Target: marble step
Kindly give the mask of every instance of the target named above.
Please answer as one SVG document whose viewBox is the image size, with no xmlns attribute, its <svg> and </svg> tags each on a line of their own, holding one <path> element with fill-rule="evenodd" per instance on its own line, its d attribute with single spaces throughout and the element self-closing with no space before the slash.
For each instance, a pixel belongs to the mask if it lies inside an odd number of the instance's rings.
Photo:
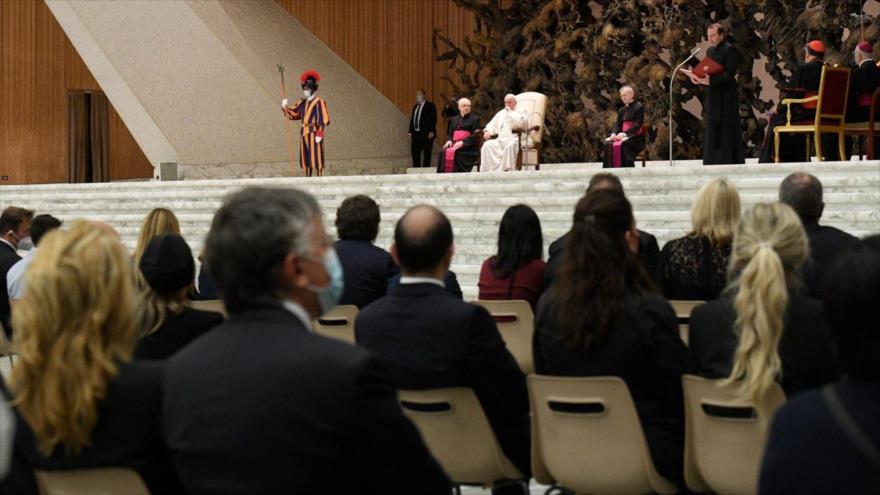
<svg viewBox="0 0 880 495">
<path fill-rule="evenodd" d="M 569 230 L 573 208 L 596 169 L 574 165 L 544 166 L 540 172 L 484 174 L 430 174 L 258 179 L 164 182 L 135 182 L 92 184 L 54 184 L 31 186 L 0 186 L 0 207 L 15 204 L 54 214 L 66 220 L 82 217 L 105 221 L 117 228 L 124 243 L 130 248 L 134 247 L 143 217 L 152 207 L 163 206 L 173 209 L 179 217 L 183 232 L 196 252 L 200 249 L 214 213 L 227 193 L 250 185 L 293 187 L 305 189 L 317 197 L 323 209 L 327 229 L 332 232 L 336 207 L 344 198 L 354 194 L 368 194 L 382 207 L 382 225 L 376 244 L 386 249 L 391 243 L 394 223 L 408 207 L 421 202 L 435 204 L 445 211 L 453 224 L 457 253 L 452 265 L 467 298 L 476 298 L 476 283 L 482 261 L 495 252 L 498 224 L 506 208 L 519 202 L 531 205 L 540 214 L 546 245 Z M 781 178 L 795 170 L 809 170 L 824 182 L 826 209 L 822 223 L 836 226 L 859 236 L 880 231 L 880 161 L 868 162 L 700 167 L 680 162 L 674 167 L 657 167 L 617 170 L 632 202 L 639 227 L 657 236 L 660 245 L 690 230 L 690 208 L 698 188 L 713 177 L 729 177 L 739 189 L 745 207 L 760 201 L 775 201 Z"/>
</svg>

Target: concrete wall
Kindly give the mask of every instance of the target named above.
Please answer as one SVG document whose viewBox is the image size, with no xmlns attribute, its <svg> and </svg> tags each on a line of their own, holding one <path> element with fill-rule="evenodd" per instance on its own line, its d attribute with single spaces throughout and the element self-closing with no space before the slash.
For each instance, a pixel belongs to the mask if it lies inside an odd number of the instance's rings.
<svg viewBox="0 0 880 495">
<path fill-rule="evenodd" d="M 163 162 L 178 162 L 198 176 L 273 175 L 288 170 L 287 128 L 279 107 L 280 94 L 277 63 L 285 65 L 289 97 L 296 98 L 300 93 L 298 77 L 303 70 L 314 67 L 322 76 L 319 93 L 327 100 L 331 119 L 324 144 L 329 168 L 381 166 L 405 161 L 409 154 L 408 143 L 400 128 L 405 128 L 407 116 L 275 2 L 252 0 L 227 0 L 152 2 L 131 0 L 78 2 L 73 0 L 46 0 L 47 4 L 153 165 Z M 298 156 L 298 137 L 294 135 L 294 156 Z"/>
</svg>

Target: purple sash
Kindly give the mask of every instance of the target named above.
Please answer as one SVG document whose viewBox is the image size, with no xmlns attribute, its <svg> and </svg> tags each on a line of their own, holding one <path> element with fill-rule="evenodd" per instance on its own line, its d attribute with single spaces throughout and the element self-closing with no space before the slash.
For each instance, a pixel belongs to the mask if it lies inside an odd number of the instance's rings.
<svg viewBox="0 0 880 495">
<path fill-rule="evenodd" d="M 457 149 L 451 146 L 445 150 L 444 161 L 444 173 L 452 173 L 454 170 L 454 156 Z M 455 130 L 452 137 L 452 142 L 461 141 L 471 136 L 471 132 L 464 130 Z"/>
<path fill-rule="evenodd" d="M 622 163 L 621 148 L 623 141 L 618 140 L 612 142 L 612 166 L 615 168 L 620 168 Z M 631 121 L 627 120 L 622 122 L 622 132 L 626 132 L 637 125 L 636 121 Z M 634 135 L 641 135 L 641 127 L 638 132 Z"/>
</svg>

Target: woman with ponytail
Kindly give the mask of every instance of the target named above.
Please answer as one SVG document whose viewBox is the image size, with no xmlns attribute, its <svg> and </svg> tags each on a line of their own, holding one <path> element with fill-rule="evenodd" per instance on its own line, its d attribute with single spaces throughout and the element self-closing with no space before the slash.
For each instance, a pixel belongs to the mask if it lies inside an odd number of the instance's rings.
<svg viewBox="0 0 880 495">
<path fill-rule="evenodd" d="M 620 191 L 598 190 L 589 193 L 578 202 L 574 215 L 573 225 L 565 247 L 566 254 L 554 284 L 540 299 L 535 320 L 534 361 L 537 374 L 564 376 L 618 376 L 626 382 L 635 403 L 658 473 L 683 485 L 683 415 L 681 377 L 686 371 L 687 352 L 678 334 L 678 324 L 672 308 L 655 289 L 637 258 L 638 236 L 630 203 Z"/>
<path fill-rule="evenodd" d="M 834 380 L 838 374 L 834 351 L 821 303 L 798 295 L 796 275 L 808 255 L 808 241 L 798 216 L 790 207 L 781 203 L 762 203 L 754 206 L 743 215 L 734 236 L 728 288 L 722 298 L 696 308 L 691 317 L 689 329 L 689 347 L 697 372 L 708 377 L 728 378 L 728 382 L 738 385 L 744 399 L 753 401 L 759 414 L 768 417 L 770 413 L 765 402 L 766 394 L 773 383 L 779 380 L 788 397 L 806 389 L 814 388 Z"/>
</svg>

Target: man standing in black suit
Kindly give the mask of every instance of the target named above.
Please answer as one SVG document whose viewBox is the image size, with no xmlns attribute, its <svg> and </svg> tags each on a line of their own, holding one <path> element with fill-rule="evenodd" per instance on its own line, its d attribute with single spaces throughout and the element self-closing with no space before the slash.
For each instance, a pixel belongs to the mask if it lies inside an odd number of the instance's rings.
<svg viewBox="0 0 880 495">
<path fill-rule="evenodd" d="M 437 120 L 437 114 L 435 105 L 431 102 L 426 100 L 424 90 L 418 90 L 416 96 L 416 103 L 413 107 L 409 123 L 409 128 L 408 132 L 411 139 L 411 148 L 413 167 L 427 167 L 431 166 L 431 156 L 435 135 Z"/>
<path fill-rule="evenodd" d="M 206 243 L 206 262 L 219 287 L 231 318 L 168 359 L 164 375 L 163 434 L 176 470 L 188 494 L 218 494 L 334 493 L 343 494 L 449 494 L 450 483 L 427 449 L 412 423 L 403 415 L 386 369 L 366 350 L 313 334 L 311 320 L 331 308 L 341 289 L 341 279 L 316 199 L 304 192 L 291 189 L 248 188 L 229 197 L 215 215 Z"/>
<path fill-rule="evenodd" d="M 444 288 L 443 280 L 454 253 L 452 229 L 447 217 L 433 206 L 421 205 L 410 209 L 397 223 L 391 253 L 400 266 L 402 274 L 400 284 L 389 291 L 389 295 L 360 311 L 355 326 L 357 344 L 377 353 L 392 370 L 395 384 L 399 389 L 427 389 L 447 387 L 472 387 L 505 454 L 522 473 L 528 475 L 530 468 L 528 397 L 524 375 L 505 345 L 490 314 L 484 308 L 458 300 Z M 513 486 L 508 493 L 525 493 L 523 486 Z"/>
<path fill-rule="evenodd" d="M 16 251 L 19 249 L 27 250 L 33 247 L 30 241 L 30 225 L 34 212 L 23 208 L 11 206 L 4 209 L 0 215 L 0 320 L 8 338 L 12 336 L 11 319 L 11 314 L 7 284 L 7 273 L 21 258 Z"/>
<path fill-rule="evenodd" d="M 657 238 L 653 235 L 638 229 L 639 241 L 638 258 L 649 277 L 654 278 L 657 271 L 660 251 Z M 561 265 L 569 232 L 551 243 L 548 249 L 548 259 L 545 270 L 545 287 L 550 287 L 555 280 L 556 272 Z M 613 190 L 625 194 L 621 181 L 616 174 L 603 172 L 595 175 L 591 178 L 585 194 L 598 190 Z"/>
<path fill-rule="evenodd" d="M 798 172 L 789 175 L 782 182 L 779 189 L 779 200 L 793 208 L 800 218 L 809 241 L 809 257 L 804 265 L 802 275 L 805 295 L 814 298 L 821 298 L 825 270 L 837 256 L 852 247 L 859 239 L 837 228 L 828 226 L 820 226 L 818 222 L 822 215 L 824 208 L 822 183 L 814 176 L 808 173 Z"/>
</svg>

